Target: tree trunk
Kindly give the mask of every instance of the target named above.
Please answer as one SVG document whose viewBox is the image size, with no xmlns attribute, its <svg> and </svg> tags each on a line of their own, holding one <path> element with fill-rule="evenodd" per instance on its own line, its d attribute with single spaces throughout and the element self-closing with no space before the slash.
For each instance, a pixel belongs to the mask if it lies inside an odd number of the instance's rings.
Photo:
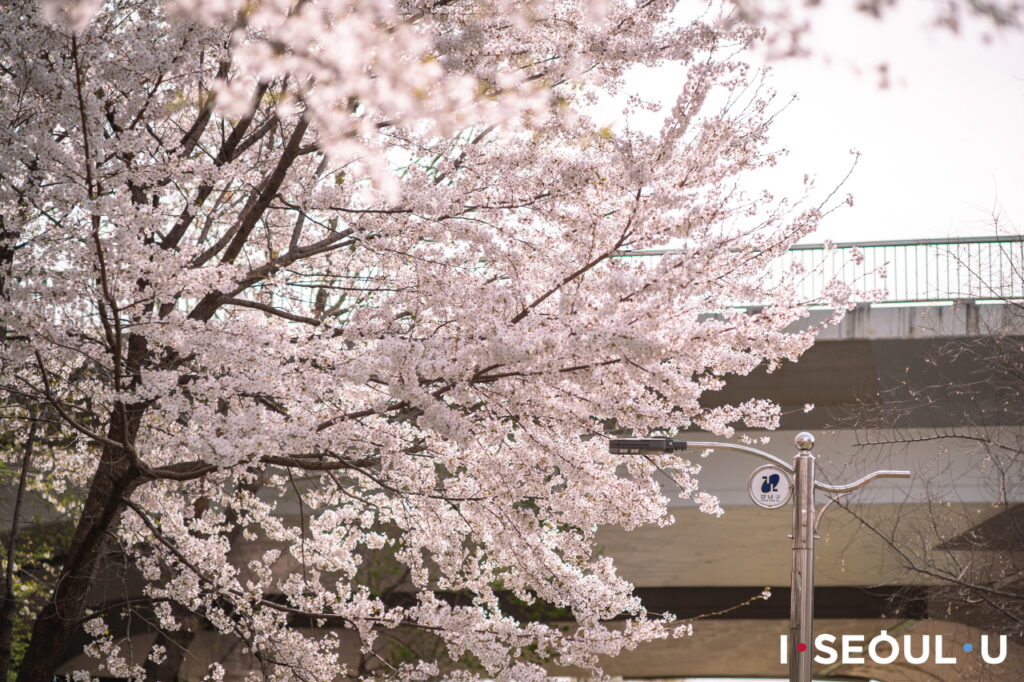
<svg viewBox="0 0 1024 682">
<path fill-rule="evenodd" d="M 107 445 L 103 448 L 100 461 L 90 487 L 68 555 L 52 595 L 35 621 L 29 646 L 19 670 L 17 682 L 47 682 L 53 679 L 56 669 L 63 661 L 68 643 L 81 622 L 89 602 L 90 593 L 113 541 L 113 533 L 119 522 L 124 506 L 121 500 L 128 497 L 142 480 L 138 469 L 122 448 Z M 121 410 L 115 408 L 109 421 L 108 437 L 112 440 L 121 440 L 126 432 Z M 144 407 L 139 405 L 126 406 L 128 417 L 127 433 L 133 442 Z"/>
<path fill-rule="evenodd" d="M 33 416 L 25 443 L 21 469 L 12 516 L 11 528 L 6 557 L 5 568 L 4 591 L 0 604 L 0 679 L 7 680 L 11 660 L 15 619 L 17 609 L 19 604 L 14 592 L 14 567 L 16 556 L 16 546 L 20 514 L 38 422 Z"/>
</svg>

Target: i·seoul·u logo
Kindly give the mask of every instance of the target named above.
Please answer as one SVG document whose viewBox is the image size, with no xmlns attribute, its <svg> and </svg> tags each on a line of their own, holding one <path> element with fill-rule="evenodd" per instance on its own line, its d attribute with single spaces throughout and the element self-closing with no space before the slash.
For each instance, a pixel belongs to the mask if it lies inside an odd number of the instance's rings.
<svg viewBox="0 0 1024 682">
<path fill-rule="evenodd" d="M 919 665 L 930 661 L 936 664 L 953 665 L 959 662 L 955 652 L 957 648 L 966 654 L 973 654 L 977 648 L 973 643 L 967 642 L 958 647 L 952 646 L 947 648 L 942 635 L 903 635 L 902 640 L 883 631 L 869 640 L 865 635 L 846 634 L 839 637 L 826 633 L 818 634 L 814 640 L 814 661 L 819 664 L 863 664 L 868 661 L 881 665 L 888 665 L 900 660 L 913 665 Z M 992 653 L 993 642 L 988 634 L 980 636 L 980 644 L 978 654 L 985 664 L 1000 665 L 1007 657 L 1007 635 L 999 635 L 997 653 Z M 780 635 L 780 663 L 787 664 L 790 650 L 788 635 Z M 807 643 L 799 642 L 795 646 L 796 652 L 805 652 L 808 647 Z"/>
</svg>

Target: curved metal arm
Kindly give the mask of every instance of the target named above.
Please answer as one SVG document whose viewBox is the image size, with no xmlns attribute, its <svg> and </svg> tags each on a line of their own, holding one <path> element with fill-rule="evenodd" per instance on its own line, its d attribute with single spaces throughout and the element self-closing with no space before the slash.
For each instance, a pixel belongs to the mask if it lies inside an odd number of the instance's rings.
<svg viewBox="0 0 1024 682">
<path fill-rule="evenodd" d="M 789 464 L 775 456 L 752 447 L 730 443 L 695 441 L 680 441 L 665 437 L 658 438 L 636 438 L 614 439 L 609 442 L 609 453 L 624 455 L 657 454 L 668 454 L 689 449 L 717 449 L 737 451 L 755 455 L 768 460 L 791 474 L 795 471 L 794 466 Z"/>
<path fill-rule="evenodd" d="M 829 500 L 825 505 L 821 507 L 817 514 L 814 526 L 814 532 L 817 538 L 818 528 L 822 518 L 826 510 L 833 504 L 837 502 L 839 498 L 851 493 L 847 492 L 839 493 L 834 497 L 828 499 Z"/>
<path fill-rule="evenodd" d="M 755 455 L 768 460 L 788 472 L 792 474 L 795 470 L 792 465 L 775 456 L 755 448 L 736 444 L 714 442 L 686 441 L 686 447 L 689 449 L 714 449 L 731 450 Z"/>
<path fill-rule="evenodd" d="M 903 470 L 880 470 L 867 475 L 851 483 L 843 485 L 831 485 L 815 481 L 814 485 L 816 489 L 831 493 L 847 493 L 857 489 L 878 478 L 907 478 L 911 477 L 911 472 Z"/>
</svg>

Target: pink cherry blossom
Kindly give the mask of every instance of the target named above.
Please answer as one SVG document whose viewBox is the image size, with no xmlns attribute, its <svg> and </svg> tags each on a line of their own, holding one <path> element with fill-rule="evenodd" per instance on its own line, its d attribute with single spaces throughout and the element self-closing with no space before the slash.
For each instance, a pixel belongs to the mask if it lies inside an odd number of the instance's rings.
<svg viewBox="0 0 1024 682">
<path fill-rule="evenodd" d="M 0 6 L 0 224 L 3 421 L 12 443 L 32 443 L 30 489 L 75 524 L 75 537 L 17 679 L 48 679 L 80 621 L 93 640 L 86 650 L 108 674 L 140 680 L 175 652 L 166 641 L 139 653 L 113 627 L 136 602 L 90 603 L 90 587 L 123 555 L 151 621 L 169 636 L 197 619 L 255 656 L 253 680 L 325 680 L 343 677 L 543 679 L 545 661 L 598 671 L 601 658 L 655 639 L 689 633 L 688 624 L 647 612 L 594 540 L 598 527 L 672 523 L 660 477 L 708 513 L 721 513 L 716 497 L 698 484 L 699 467 L 672 458 L 632 459 L 607 454 L 608 431 L 648 432 L 692 425 L 726 436 L 737 426 L 773 428 L 779 408 L 761 399 L 709 409 L 701 397 L 728 377 L 800 356 L 818 329 L 792 330 L 807 315 L 792 273 L 766 285 L 768 266 L 815 226 L 823 211 L 739 191 L 739 177 L 772 161 L 765 143 L 772 95 L 750 85 L 741 52 L 760 32 L 720 21 L 713 11 L 680 24 L 670 2 L 338 0 L 90 2 L 12 0 Z M 593 92 L 622 88 L 628 68 L 674 61 L 689 68 L 685 81 L 664 83 L 679 96 L 658 133 L 602 129 L 589 114 Z M 571 612 L 576 628 L 516 620 L 503 606 L 509 597 Z M 389 641 L 412 633 L 437 639 L 445 655 L 387 663 Z M 368 562 L 382 555 L 399 568 L 394 588 L 410 597 L 400 601 L 370 584 Z M 679 251 L 659 258 L 618 257 L 621 252 L 670 245 Z M 841 308 L 849 290 L 836 286 L 828 293 Z M 361 654 L 369 663 L 363 672 L 345 664 Z M 20 468 L 21 445 L 2 454 Z M 743 302 L 768 304 L 755 314 L 736 307 Z M 202 674 L 224 679 L 218 663 Z"/>
</svg>

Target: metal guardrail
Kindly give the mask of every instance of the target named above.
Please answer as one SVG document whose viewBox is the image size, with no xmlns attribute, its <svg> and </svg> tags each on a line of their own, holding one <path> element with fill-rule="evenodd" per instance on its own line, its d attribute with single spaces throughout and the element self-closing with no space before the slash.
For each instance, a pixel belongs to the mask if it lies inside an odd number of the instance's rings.
<svg viewBox="0 0 1024 682">
<path fill-rule="evenodd" d="M 822 291 L 834 278 L 861 292 L 882 291 L 882 302 L 896 304 L 935 303 L 969 300 L 979 301 L 1024 300 L 1024 234 L 987 237 L 837 243 L 827 247 L 823 244 L 801 244 L 794 246 L 780 258 L 774 259 L 764 273 L 768 290 L 795 266 L 802 271 L 797 287 L 798 299 L 811 303 L 822 300 Z M 336 275 L 334 280 L 312 280 L 296 283 L 285 296 L 274 300 L 279 307 L 305 315 L 318 307 L 318 295 L 325 294 L 322 304 L 327 309 L 340 305 L 339 297 L 343 292 L 357 297 L 361 291 L 374 291 L 376 286 L 386 287 L 386 279 L 381 273 L 368 270 L 357 275 Z M 615 257 L 654 260 L 665 255 L 686 253 L 679 249 L 619 251 Z M 725 305 L 740 307 L 765 305 L 766 301 L 733 301 Z M 864 297 L 854 297 L 854 302 L 877 300 Z M 854 258 L 854 249 L 860 252 L 859 260 Z"/>
<path fill-rule="evenodd" d="M 806 301 L 818 300 L 826 284 L 836 278 L 860 291 L 885 291 L 883 303 L 918 303 L 962 300 L 991 301 L 1024 299 L 1024 234 L 987 237 L 837 243 L 828 248 L 823 244 L 803 244 L 792 247 L 786 255 L 776 260 L 765 274 L 769 282 L 776 281 L 797 262 L 806 273 L 800 281 L 798 293 Z M 680 252 L 673 249 L 620 252 L 622 257 L 653 257 Z M 861 256 L 855 260 L 855 249 Z"/>
</svg>

